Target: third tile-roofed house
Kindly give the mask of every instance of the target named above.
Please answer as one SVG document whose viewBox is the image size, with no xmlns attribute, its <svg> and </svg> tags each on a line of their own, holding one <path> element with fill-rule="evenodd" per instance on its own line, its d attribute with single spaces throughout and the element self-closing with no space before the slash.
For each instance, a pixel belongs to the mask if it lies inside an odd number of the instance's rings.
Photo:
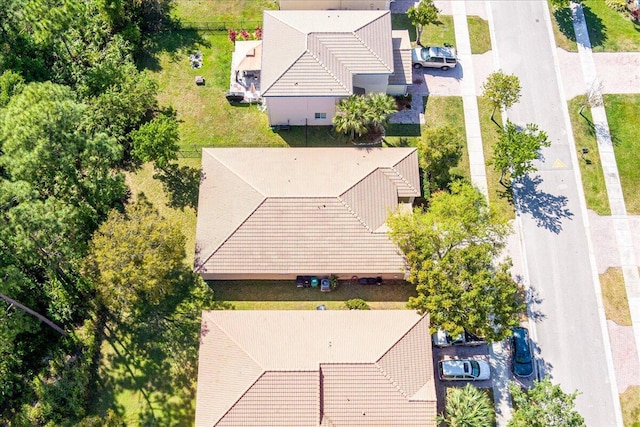
<svg viewBox="0 0 640 427">
<path fill-rule="evenodd" d="M 359 11 L 298 11 L 264 11 L 261 72 L 261 95 L 265 101 L 270 124 L 311 125 L 330 125 L 338 102 L 351 94 L 380 93 L 403 94 L 411 83 L 411 57 L 408 31 L 392 31 L 390 11 Z"/>
<path fill-rule="evenodd" d="M 406 263 L 400 250 L 389 240 L 385 223 L 388 213 L 399 208 L 410 208 L 414 198 L 421 196 L 417 152 L 411 148 L 210 148 L 202 152 L 202 179 L 200 187 L 196 233 L 196 270 L 205 280 L 244 279 L 290 279 L 300 275 L 336 275 L 343 278 L 355 276 L 379 276 L 389 279 L 405 277 Z"/>
<path fill-rule="evenodd" d="M 436 399 L 428 315 L 422 316 L 407 310 L 392 310 L 364 311 L 335 310 L 328 311 L 203 311 L 199 360 L 195 427 L 363 427 L 367 426 L 420 427 L 436 427 Z"/>
</svg>

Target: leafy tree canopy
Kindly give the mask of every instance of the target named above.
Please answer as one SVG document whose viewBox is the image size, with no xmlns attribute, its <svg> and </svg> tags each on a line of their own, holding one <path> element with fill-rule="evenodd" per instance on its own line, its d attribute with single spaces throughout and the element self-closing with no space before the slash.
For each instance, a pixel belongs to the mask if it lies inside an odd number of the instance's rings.
<svg viewBox="0 0 640 427">
<path fill-rule="evenodd" d="M 173 116 L 161 115 L 151 121 L 143 125 L 137 130 L 132 133 L 133 147 L 132 155 L 143 162 L 154 161 L 158 168 L 163 169 L 173 160 L 177 159 L 178 144 L 179 136 L 177 120 Z"/>
<path fill-rule="evenodd" d="M 500 133 L 498 141 L 494 149 L 494 153 L 491 162 L 496 170 L 501 172 L 500 183 L 505 186 L 508 187 L 513 179 L 517 179 L 537 170 L 533 163 L 538 157 L 541 148 L 550 146 L 550 142 L 545 132 L 538 129 L 537 125 L 533 124 L 527 124 L 523 129 L 508 120 L 505 126 L 498 132 Z"/>
<path fill-rule="evenodd" d="M 421 168 L 425 171 L 429 184 L 429 194 L 433 191 L 446 189 L 451 179 L 450 168 L 457 166 L 462 156 L 463 144 L 462 137 L 458 131 L 451 126 L 446 125 L 437 127 L 430 127 L 424 130 L 421 138 L 418 143 L 419 159 Z"/>
<path fill-rule="evenodd" d="M 575 399 L 578 394 L 577 390 L 569 394 L 565 393 L 558 384 L 553 384 L 548 377 L 540 381 L 535 381 L 534 387 L 528 390 L 522 390 L 518 384 L 512 383 L 510 389 L 515 410 L 512 419 L 508 422 L 508 427 L 545 427 L 549 426 L 564 427 L 585 427 L 584 418 L 575 410 Z"/>
<path fill-rule="evenodd" d="M 505 222 L 494 215 L 483 196 L 468 183 L 457 181 L 451 185 L 451 193 L 439 192 L 432 195 L 428 211 L 417 207 L 412 214 L 398 212 L 390 216 L 387 221 L 390 228 L 389 235 L 405 254 L 410 268 L 409 281 L 415 284 L 419 296 L 410 298 L 408 306 L 429 313 L 433 329 L 441 327 L 453 334 L 461 333 L 465 329 L 485 337 L 489 340 L 500 340 L 509 335 L 511 326 L 517 325 L 518 316 L 525 308 L 520 301 L 518 287 L 509 274 L 510 262 L 494 265 L 494 258 L 502 249 L 508 228 Z"/>
<path fill-rule="evenodd" d="M 165 296 L 171 293 L 175 284 L 179 281 L 176 272 L 180 271 L 183 264 L 185 239 L 177 226 L 163 218 L 141 194 L 138 201 L 127 206 L 124 214 L 115 210 L 110 213 L 107 219 L 98 229 L 91 240 L 87 257 L 84 264 L 85 271 L 92 280 L 101 301 L 112 313 L 119 313 L 125 316 L 139 312 L 147 305 L 153 306 L 159 304 Z"/>
<path fill-rule="evenodd" d="M 420 0 L 417 4 L 410 7 L 407 11 L 407 16 L 416 27 L 417 31 L 417 40 L 420 41 L 422 31 L 424 26 L 437 22 L 440 11 L 434 4 L 432 0 Z"/>
<path fill-rule="evenodd" d="M 113 172 L 112 167 L 121 159 L 122 149 L 113 139 L 102 133 L 94 134 L 89 127 L 85 116 L 87 109 L 85 105 L 77 101 L 75 94 L 67 87 L 49 83 L 31 83 L 25 87 L 21 93 L 13 97 L 0 116 L 0 142 L 3 153 L 0 162 L 11 182 L 26 182 L 43 198 L 52 196 L 85 210 L 88 217 L 95 221 L 106 213 L 113 203 L 123 197 L 125 188 L 122 176 Z"/>
<path fill-rule="evenodd" d="M 521 88 L 519 79 L 516 75 L 504 74 L 501 69 L 488 76 L 486 81 L 482 86 L 483 92 L 482 96 L 488 99 L 494 107 L 491 117 L 493 121 L 494 112 L 498 108 L 507 109 L 519 101 L 521 94 Z"/>
<path fill-rule="evenodd" d="M 446 389 L 446 401 L 445 414 L 440 414 L 437 419 L 439 424 L 444 424 L 449 427 L 490 427 L 494 426 L 495 412 L 493 403 L 486 392 L 477 388 L 467 383 L 465 387 L 450 387 Z"/>
</svg>

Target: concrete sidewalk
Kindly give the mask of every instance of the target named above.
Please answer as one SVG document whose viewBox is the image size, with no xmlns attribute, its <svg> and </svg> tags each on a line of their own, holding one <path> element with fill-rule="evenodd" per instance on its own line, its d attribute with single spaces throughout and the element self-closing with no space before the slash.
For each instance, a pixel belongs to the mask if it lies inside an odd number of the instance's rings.
<svg viewBox="0 0 640 427">
<path fill-rule="evenodd" d="M 612 215 L 613 228 L 619 253 L 632 322 L 632 326 L 635 345 L 635 355 L 630 350 L 625 354 L 616 353 L 616 358 L 627 358 L 631 356 L 635 356 L 635 362 L 640 363 L 638 348 L 640 341 L 640 276 L 638 272 L 638 262 L 636 257 L 630 223 L 627 214 L 611 137 L 608 125 L 605 108 L 600 101 L 600 105 L 592 106 L 591 110 L 605 181 L 606 188 Z M 573 26 L 576 36 L 584 80 L 587 88 L 597 86 L 598 77 L 582 7 L 580 4 L 572 3 Z M 616 375 L 624 375 L 624 372 L 617 372 Z M 628 383 L 626 376 L 623 382 Z"/>
</svg>

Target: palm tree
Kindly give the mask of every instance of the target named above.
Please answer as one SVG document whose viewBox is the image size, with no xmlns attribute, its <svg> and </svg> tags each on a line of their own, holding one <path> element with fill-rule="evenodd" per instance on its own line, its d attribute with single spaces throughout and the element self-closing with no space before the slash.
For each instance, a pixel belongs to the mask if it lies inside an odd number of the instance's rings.
<svg viewBox="0 0 640 427">
<path fill-rule="evenodd" d="M 437 420 L 439 424 L 445 423 L 449 427 L 493 427 L 495 415 L 493 404 L 487 394 L 483 391 L 478 389 L 470 384 L 468 384 L 463 388 L 451 387 L 447 389 L 445 414 L 438 415 Z"/>
<path fill-rule="evenodd" d="M 350 95 L 349 97 L 342 99 L 338 105 L 333 121 L 336 131 L 341 133 L 350 134 L 353 140 L 355 136 L 356 131 L 360 136 L 367 131 L 364 118 L 362 117 L 365 111 L 364 98 L 357 95 Z"/>
<path fill-rule="evenodd" d="M 394 98 L 384 93 L 372 93 L 366 99 L 366 107 L 367 109 L 365 114 L 367 121 L 375 127 L 382 125 L 386 123 L 390 115 L 397 111 L 397 107 Z"/>
<path fill-rule="evenodd" d="M 382 93 L 373 93 L 365 96 L 353 95 L 341 100 L 337 107 L 336 115 L 334 117 L 333 121 L 336 131 L 343 133 L 349 133 L 354 140 L 356 135 L 361 136 L 383 125 L 388 120 L 389 115 L 397 111 L 395 100 L 389 95 Z"/>
</svg>

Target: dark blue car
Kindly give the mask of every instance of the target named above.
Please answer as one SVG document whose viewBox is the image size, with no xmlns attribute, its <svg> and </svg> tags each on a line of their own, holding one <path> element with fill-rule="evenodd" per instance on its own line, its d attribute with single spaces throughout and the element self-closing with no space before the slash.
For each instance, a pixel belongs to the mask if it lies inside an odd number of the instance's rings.
<svg viewBox="0 0 640 427">
<path fill-rule="evenodd" d="M 529 342 L 528 332 L 526 328 L 519 327 L 517 328 L 513 328 L 512 345 L 512 368 L 515 375 L 521 377 L 529 377 L 533 372 L 533 360 Z"/>
</svg>

